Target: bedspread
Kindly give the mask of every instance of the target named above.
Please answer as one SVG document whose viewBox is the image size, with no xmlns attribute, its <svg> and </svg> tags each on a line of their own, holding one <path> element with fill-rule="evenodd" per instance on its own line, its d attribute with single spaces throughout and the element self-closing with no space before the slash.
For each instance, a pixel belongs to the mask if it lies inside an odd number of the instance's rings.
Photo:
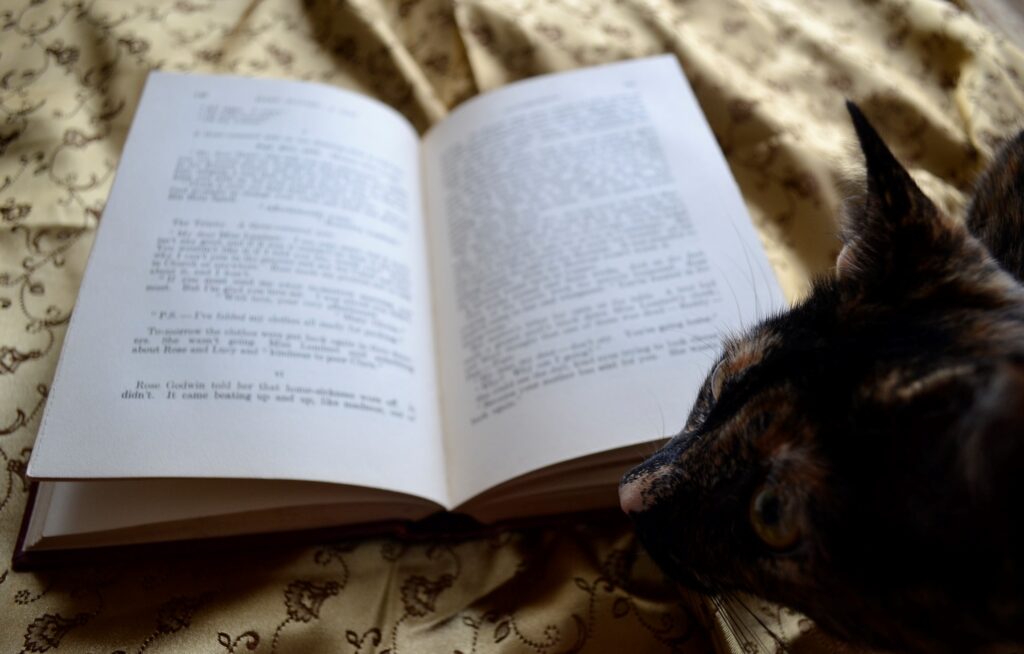
<svg viewBox="0 0 1024 654">
<path fill-rule="evenodd" d="M 4 651 L 402 652 L 697 652 L 774 644 L 748 612 L 722 613 L 666 582 L 638 547 L 626 522 L 508 531 L 492 538 L 410 544 L 382 538 L 137 563 L 106 564 L 40 573 L 16 573 L 7 569 L 28 490 L 24 473 L 82 271 L 145 75 L 152 68 L 317 80 L 365 92 L 393 105 L 422 131 L 473 94 L 540 73 L 665 52 L 677 54 L 732 168 L 773 265 L 790 298 L 800 297 L 812 275 L 827 272 L 837 252 L 836 217 L 844 181 L 859 164 L 842 102 L 857 100 L 932 197 L 954 212 L 1000 139 L 1020 126 L 1024 110 L 1024 55 L 956 4 L 935 0 L 354 0 L 348 2 L 267 0 L 8 0 L 0 5 L 0 647 Z M 824 651 L 830 646 L 804 618 L 751 599 L 762 620 L 780 635 L 799 641 L 794 651 Z"/>
</svg>

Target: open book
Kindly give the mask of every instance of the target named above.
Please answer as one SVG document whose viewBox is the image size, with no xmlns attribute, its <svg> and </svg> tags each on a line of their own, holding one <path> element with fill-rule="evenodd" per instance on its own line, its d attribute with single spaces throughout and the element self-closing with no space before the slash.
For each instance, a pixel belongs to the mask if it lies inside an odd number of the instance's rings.
<svg viewBox="0 0 1024 654">
<path fill-rule="evenodd" d="M 674 57 L 658 57 L 525 80 L 466 102 L 421 138 L 401 115 L 370 98 L 313 83 L 153 73 L 146 83 L 90 258 L 27 472 L 39 484 L 23 525 L 22 560 L 63 550 L 418 519 L 447 509 L 483 523 L 615 506 L 618 477 L 658 441 L 680 427 L 723 333 L 784 303 L 728 168 Z"/>
</svg>

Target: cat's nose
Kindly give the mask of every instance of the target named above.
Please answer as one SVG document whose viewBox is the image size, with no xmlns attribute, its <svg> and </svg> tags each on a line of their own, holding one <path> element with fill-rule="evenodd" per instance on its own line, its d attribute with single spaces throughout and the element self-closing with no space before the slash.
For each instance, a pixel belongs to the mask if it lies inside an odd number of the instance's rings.
<svg viewBox="0 0 1024 654">
<path fill-rule="evenodd" d="M 673 465 L 654 459 L 649 460 L 625 474 L 619 486 L 619 494 L 620 506 L 625 513 L 629 514 L 640 513 L 651 509 L 658 501 L 659 496 L 664 495 L 673 485 L 674 470 Z"/>
<path fill-rule="evenodd" d="M 623 479 L 619 486 L 619 494 L 620 506 L 623 511 L 628 514 L 641 512 L 645 509 L 643 492 L 647 485 L 645 477 L 641 475 Z"/>
</svg>

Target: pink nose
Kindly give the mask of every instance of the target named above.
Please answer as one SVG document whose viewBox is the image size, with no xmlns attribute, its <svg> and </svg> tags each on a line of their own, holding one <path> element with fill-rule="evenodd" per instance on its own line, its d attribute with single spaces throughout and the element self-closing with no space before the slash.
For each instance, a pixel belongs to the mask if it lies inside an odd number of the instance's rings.
<svg viewBox="0 0 1024 654">
<path fill-rule="evenodd" d="M 673 481 L 672 477 L 674 468 L 671 464 L 661 464 L 649 469 L 646 464 L 627 475 L 627 479 L 620 483 L 619 490 L 620 507 L 627 514 L 638 513 L 648 510 L 656 502 L 659 495 L 665 492 L 667 486 L 671 486 Z"/>
<path fill-rule="evenodd" d="M 643 493 L 647 486 L 647 479 L 643 476 L 638 476 L 626 481 L 619 486 L 619 494 L 620 506 L 623 511 L 628 514 L 641 512 L 646 508 Z"/>
</svg>

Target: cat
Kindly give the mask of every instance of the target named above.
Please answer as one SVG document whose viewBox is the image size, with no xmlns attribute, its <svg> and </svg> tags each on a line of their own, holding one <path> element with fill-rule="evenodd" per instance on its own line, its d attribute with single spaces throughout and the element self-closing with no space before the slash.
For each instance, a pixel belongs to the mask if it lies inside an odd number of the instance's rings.
<svg viewBox="0 0 1024 654">
<path fill-rule="evenodd" d="M 847 104 L 866 162 L 866 193 L 845 219 L 834 276 L 816 281 L 806 299 L 727 342 L 703 384 L 682 432 L 621 480 L 620 499 L 646 549 L 671 579 L 708 594 L 751 593 L 804 612 L 826 631 L 855 645 L 905 652 L 972 652 L 1024 643 L 1024 285 L 1024 131 L 1004 148 L 979 183 L 964 222 L 951 218 L 926 197 L 855 105 Z"/>
</svg>

